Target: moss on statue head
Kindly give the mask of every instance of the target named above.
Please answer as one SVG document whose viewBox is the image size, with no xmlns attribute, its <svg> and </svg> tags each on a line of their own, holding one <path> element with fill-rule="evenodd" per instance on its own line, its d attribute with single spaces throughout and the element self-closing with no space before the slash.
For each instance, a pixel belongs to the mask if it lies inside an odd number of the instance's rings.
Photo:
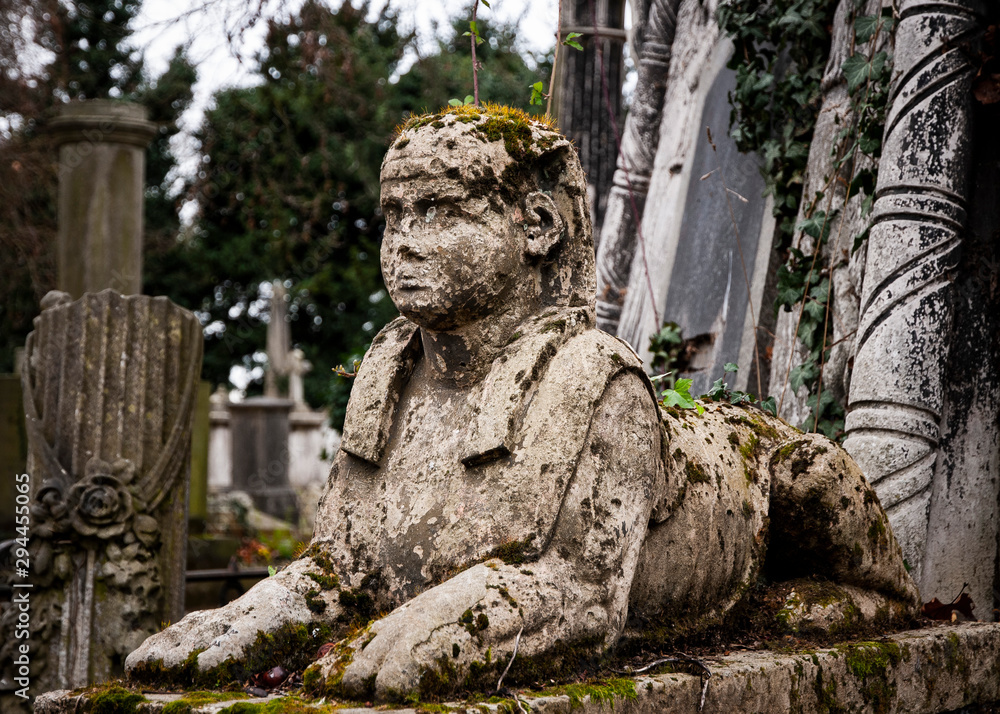
<svg viewBox="0 0 1000 714">
<path fill-rule="evenodd" d="M 501 105 L 487 103 L 481 106 L 468 105 L 443 109 L 438 113 L 412 116 L 397 127 L 392 149 L 403 150 L 420 130 L 437 131 L 450 127 L 459 127 L 467 134 L 485 143 L 501 142 L 511 161 L 497 176 L 492 170 L 481 176 L 465 178 L 474 182 L 469 187 L 474 195 L 492 196 L 498 192 L 512 204 L 527 191 L 537 188 L 534 175 L 546 155 L 557 149 L 561 145 L 568 147 L 568 143 L 548 117 L 534 117 L 519 109 Z M 454 148 L 455 141 L 451 139 L 444 144 L 449 149 Z"/>
</svg>

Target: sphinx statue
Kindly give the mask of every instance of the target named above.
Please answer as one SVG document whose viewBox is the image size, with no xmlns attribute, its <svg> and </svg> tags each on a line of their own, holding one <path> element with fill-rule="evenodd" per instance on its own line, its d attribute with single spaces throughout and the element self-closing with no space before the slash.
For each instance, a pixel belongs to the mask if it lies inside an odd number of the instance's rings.
<svg viewBox="0 0 1000 714">
<path fill-rule="evenodd" d="M 313 636 L 309 658 L 325 640 L 338 641 L 308 671 L 307 686 L 358 698 L 398 699 L 435 683 L 453 691 L 478 673 L 515 665 L 567 663 L 573 653 L 600 654 L 626 638 L 691 630 L 724 618 L 764 576 L 787 583 L 786 620 L 827 629 L 848 618 L 900 623 L 914 614 L 920 600 L 877 499 L 845 451 L 821 436 L 805 435 L 758 410 L 716 404 L 703 413 L 659 409 L 653 387 L 629 345 L 595 328 L 595 266 L 584 174 L 573 146 L 553 128 L 506 107 L 463 107 L 407 121 L 389 149 L 382 167 L 382 207 L 386 222 L 380 263 L 389 293 L 401 314 L 375 337 L 355 380 L 343 435 L 318 512 L 313 541 L 302 557 L 222 609 L 192 613 L 149 639 L 127 658 L 126 669 L 136 681 L 174 675 L 253 674 L 263 661 L 259 654 L 297 625 Z M 831 595 L 806 599 L 804 582 L 828 582 Z"/>
</svg>

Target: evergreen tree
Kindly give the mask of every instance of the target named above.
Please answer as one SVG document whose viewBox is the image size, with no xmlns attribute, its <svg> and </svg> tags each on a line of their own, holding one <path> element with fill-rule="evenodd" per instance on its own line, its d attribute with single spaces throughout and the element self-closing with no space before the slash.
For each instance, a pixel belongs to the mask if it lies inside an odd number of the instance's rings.
<svg viewBox="0 0 1000 714">
<path fill-rule="evenodd" d="M 518 49 L 518 27 L 516 23 L 498 21 L 488 12 L 482 12 L 482 7 L 476 24 L 484 42 L 477 47 L 477 59 L 481 65 L 478 74 L 480 100 L 517 107 L 533 114 L 542 114 L 544 107 L 530 105 L 531 85 L 539 80 L 548 86 L 551 70 L 552 54 L 534 56 Z M 449 31 L 437 38 L 437 52 L 419 59 L 407 73 L 399 78 L 398 90 L 404 110 L 414 113 L 434 111 L 454 98 L 461 100 L 472 93 L 473 82 L 470 38 L 462 34 L 468 31 L 472 4 L 466 10 L 452 19 Z"/>
<path fill-rule="evenodd" d="M 57 58 L 50 71 L 57 86 L 70 99 L 115 98 L 126 97 L 135 91 L 142 79 L 142 54 L 129 45 L 128 39 L 132 31 L 130 25 L 141 9 L 141 0 L 76 0 L 59 3 L 60 46 L 57 50 Z"/>
</svg>

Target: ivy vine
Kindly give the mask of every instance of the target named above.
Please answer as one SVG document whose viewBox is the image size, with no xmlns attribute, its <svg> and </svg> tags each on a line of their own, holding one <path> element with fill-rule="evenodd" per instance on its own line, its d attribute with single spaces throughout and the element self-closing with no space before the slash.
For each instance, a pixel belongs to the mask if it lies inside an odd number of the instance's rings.
<svg viewBox="0 0 1000 714">
<path fill-rule="evenodd" d="M 850 99 L 852 121 L 835 136 L 835 164 L 824 189 L 811 197 L 797 226 L 809 149 L 822 98 L 821 83 L 830 44 L 830 29 L 836 4 L 835 0 L 772 0 L 762 3 L 745 0 L 729 0 L 720 5 L 717 18 L 723 32 L 732 38 L 736 49 L 728 66 L 736 71 L 737 88 L 731 93 L 731 133 L 739 150 L 761 154 L 767 194 L 772 195 L 777 228 L 774 247 L 786 257 L 778 271 L 776 308 L 798 312 L 796 333 L 807 354 L 802 363 L 789 372 L 788 381 L 793 393 L 806 386 L 810 416 L 799 428 L 837 438 L 843 435 L 844 408 L 822 384 L 823 366 L 830 357 L 830 309 L 832 265 L 824 264 L 820 252 L 843 205 L 833 206 L 833 182 L 844 181 L 847 187 L 844 204 L 854 196 L 862 196 L 862 217 L 871 214 L 876 176 L 871 168 L 857 169 L 860 154 L 871 158 L 874 166 L 880 158 L 892 57 L 884 50 L 877 51 L 879 36 L 892 30 L 893 18 L 891 9 L 874 16 L 859 15 L 864 0 L 855 0 L 852 51 L 842 66 Z M 803 253 L 793 240 L 796 230 L 812 238 L 810 253 Z M 867 228 L 854 238 L 853 251 L 857 250 L 868 236 Z"/>
</svg>

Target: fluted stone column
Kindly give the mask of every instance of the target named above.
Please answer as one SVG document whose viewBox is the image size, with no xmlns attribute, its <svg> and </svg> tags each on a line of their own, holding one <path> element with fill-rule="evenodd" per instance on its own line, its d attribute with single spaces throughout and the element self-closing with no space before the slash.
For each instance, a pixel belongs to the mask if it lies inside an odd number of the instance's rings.
<svg viewBox="0 0 1000 714">
<path fill-rule="evenodd" d="M 845 445 L 875 488 L 919 584 L 923 564 L 932 484 L 937 476 L 944 380 L 953 320 L 952 272 L 957 266 L 966 223 L 969 191 L 971 84 L 975 70 L 961 42 L 973 34 L 979 22 L 979 4 L 973 0 L 956 0 L 947 4 L 920 0 L 904 0 L 900 6 L 901 17 L 895 36 L 895 63 L 863 284 L 856 356 L 850 390 Z"/>
<path fill-rule="evenodd" d="M 156 131 L 156 124 L 147 121 L 147 109 L 136 104 L 106 100 L 89 100 L 64 105 L 59 116 L 50 123 L 49 128 L 59 146 L 59 180 L 57 266 L 57 287 L 77 299 L 86 292 L 97 292 L 109 288 L 121 294 L 139 294 L 142 290 L 142 260 L 145 150 Z"/>
<path fill-rule="evenodd" d="M 110 289 L 72 301 L 66 293 L 48 293 L 29 339 L 22 381 L 28 438 L 27 501 L 30 511 L 27 564 L 20 573 L 3 573 L 6 582 L 30 598 L 30 693 L 82 686 L 122 674 L 125 657 L 164 622 L 178 620 L 183 614 L 191 428 L 202 355 L 202 329 L 197 317 L 162 297 L 124 296 Z M 14 649 L 25 641 L 16 637 L 18 611 L 10 607 L 0 619 L 0 665 L 6 680 Z M 23 702 L 7 691 L 0 696 L 0 712 L 18 712 Z"/>
</svg>

